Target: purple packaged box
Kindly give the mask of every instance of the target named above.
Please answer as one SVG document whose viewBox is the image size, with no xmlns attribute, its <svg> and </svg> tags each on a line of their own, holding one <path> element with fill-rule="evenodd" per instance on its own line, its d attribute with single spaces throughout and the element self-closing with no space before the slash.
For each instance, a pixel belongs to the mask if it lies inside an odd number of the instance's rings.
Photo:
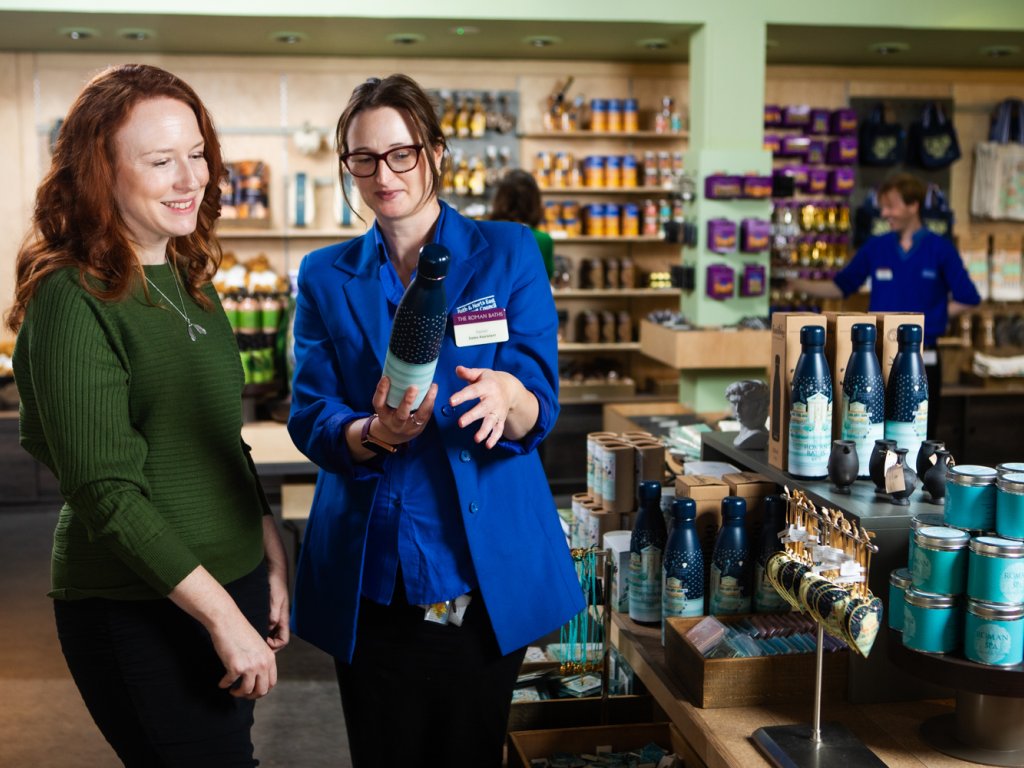
<svg viewBox="0 0 1024 768">
<path fill-rule="evenodd" d="M 805 165 L 789 165 L 776 168 L 773 172 L 773 176 L 784 176 L 793 178 L 793 183 L 797 188 L 801 188 L 806 184 L 807 180 L 808 167 Z"/>
<path fill-rule="evenodd" d="M 807 105 L 788 105 L 783 107 L 782 124 L 786 127 L 805 127 L 809 125 L 810 119 L 810 107 Z"/>
<path fill-rule="evenodd" d="M 777 155 L 781 151 L 782 143 L 782 139 L 780 135 L 772 133 L 764 133 L 763 148 Z"/>
<path fill-rule="evenodd" d="M 857 118 L 854 110 L 847 108 L 842 108 L 833 111 L 831 114 L 831 133 L 835 135 L 848 135 L 857 133 Z"/>
<path fill-rule="evenodd" d="M 827 163 L 835 165 L 851 165 L 855 163 L 858 155 L 857 148 L 858 146 L 856 137 L 850 136 L 842 136 L 829 142 L 826 153 Z"/>
<path fill-rule="evenodd" d="M 747 297 L 761 296 L 765 293 L 766 287 L 766 271 L 764 266 L 753 264 L 746 264 L 741 275 L 740 288 L 740 296 Z"/>
<path fill-rule="evenodd" d="M 764 108 L 764 126 L 778 126 L 782 124 L 782 110 L 778 105 L 766 104 Z"/>
<path fill-rule="evenodd" d="M 810 115 L 809 124 L 807 128 L 808 133 L 813 134 L 820 135 L 829 133 L 830 114 L 829 110 L 825 109 L 815 108 L 810 111 Z"/>
<path fill-rule="evenodd" d="M 707 267 L 706 276 L 706 293 L 709 298 L 717 300 L 725 300 L 733 297 L 735 287 L 735 274 L 732 268 L 724 264 L 712 264 Z"/>
<path fill-rule="evenodd" d="M 805 157 L 811 140 L 808 136 L 794 135 L 782 136 L 781 148 L 779 154 L 787 157 Z"/>
<path fill-rule="evenodd" d="M 803 192 L 814 194 L 821 194 L 825 192 L 828 185 L 829 173 L 828 169 L 822 168 L 809 168 L 807 172 L 807 178 L 803 188 Z"/>
<path fill-rule="evenodd" d="M 708 219 L 707 226 L 707 249 L 715 253 L 724 254 L 735 252 L 737 248 L 737 228 L 735 222 L 722 218 Z"/>
<path fill-rule="evenodd" d="M 759 219 L 749 218 L 742 220 L 740 230 L 741 234 L 740 243 L 740 251 L 746 253 L 755 253 L 768 250 L 770 246 L 771 228 L 771 222 Z"/>
<path fill-rule="evenodd" d="M 829 172 L 828 187 L 828 193 L 836 195 L 849 195 L 853 192 L 855 181 L 855 175 L 853 167 L 842 167 L 833 169 Z"/>
<path fill-rule="evenodd" d="M 808 164 L 815 165 L 819 165 L 825 163 L 825 149 L 826 145 L 824 140 L 815 138 L 810 140 L 806 151 L 805 160 Z"/>
<path fill-rule="evenodd" d="M 772 193 L 772 176 L 767 176 L 747 175 L 742 178 L 742 197 L 752 199 L 766 199 L 771 197 Z"/>
<path fill-rule="evenodd" d="M 705 197 L 709 199 L 731 199 L 740 197 L 741 193 L 741 180 L 739 176 L 720 174 L 712 174 L 705 178 Z"/>
</svg>

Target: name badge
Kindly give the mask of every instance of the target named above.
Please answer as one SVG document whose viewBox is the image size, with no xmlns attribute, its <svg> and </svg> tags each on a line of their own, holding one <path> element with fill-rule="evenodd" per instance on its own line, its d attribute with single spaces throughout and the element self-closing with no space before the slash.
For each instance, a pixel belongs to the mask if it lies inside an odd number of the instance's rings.
<svg viewBox="0 0 1024 768">
<path fill-rule="evenodd" d="M 505 309 L 501 308 L 483 310 L 460 313 L 453 316 L 453 326 L 456 346 L 464 347 L 503 342 L 508 341 L 509 335 Z"/>
<path fill-rule="evenodd" d="M 882 281 L 888 281 L 893 279 L 893 273 L 891 269 L 885 268 L 881 268 L 875 271 L 875 279 Z"/>
</svg>

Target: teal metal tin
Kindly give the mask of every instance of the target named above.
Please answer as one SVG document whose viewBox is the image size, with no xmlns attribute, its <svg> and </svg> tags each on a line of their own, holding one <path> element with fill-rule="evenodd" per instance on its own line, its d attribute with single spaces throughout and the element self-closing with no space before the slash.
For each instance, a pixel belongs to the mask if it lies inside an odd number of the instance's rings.
<svg viewBox="0 0 1024 768">
<path fill-rule="evenodd" d="M 888 625 L 892 630 L 902 631 L 903 627 L 904 611 L 902 610 L 906 590 L 912 586 L 910 570 L 906 568 L 894 569 L 890 574 L 889 582 L 888 621 Z"/>
<path fill-rule="evenodd" d="M 944 514 L 940 513 L 920 513 L 910 520 L 907 568 L 912 571 L 914 562 L 915 542 L 915 534 L 918 529 L 931 526 L 944 526 Z"/>
<path fill-rule="evenodd" d="M 997 480 L 995 523 L 995 530 L 999 536 L 1015 539 L 1024 539 L 1024 473 L 1011 473 L 1000 476 Z"/>
<path fill-rule="evenodd" d="M 999 464 L 995 467 L 998 477 L 1007 474 L 1020 473 L 1024 473 L 1024 462 L 1008 462 Z"/>
<path fill-rule="evenodd" d="M 916 545 L 912 574 L 912 583 L 914 588 L 920 591 L 937 595 L 959 595 L 965 591 L 967 575 L 969 534 L 950 527 L 931 526 L 918 529 L 915 533 Z"/>
<path fill-rule="evenodd" d="M 912 587 L 906 590 L 904 598 L 903 645 L 908 648 L 929 653 L 951 653 L 958 649 L 962 637 L 963 613 L 959 596 L 927 594 Z"/>
<path fill-rule="evenodd" d="M 957 528 L 990 531 L 995 530 L 996 484 L 997 473 L 994 468 L 977 465 L 956 465 L 948 469 L 946 475 L 945 524 Z"/>
<path fill-rule="evenodd" d="M 964 654 L 970 660 L 980 664 L 999 666 L 1012 666 L 1020 664 L 1024 661 L 1024 605 L 1003 605 L 968 599 L 965 621 Z"/>
<path fill-rule="evenodd" d="M 1024 604 L 1024 542 L 1016 541 L 990 536 L 980 536 L 971 540 L 969 546 L 967 592 L 969 598 L 994 604 Z"/>
</svg>

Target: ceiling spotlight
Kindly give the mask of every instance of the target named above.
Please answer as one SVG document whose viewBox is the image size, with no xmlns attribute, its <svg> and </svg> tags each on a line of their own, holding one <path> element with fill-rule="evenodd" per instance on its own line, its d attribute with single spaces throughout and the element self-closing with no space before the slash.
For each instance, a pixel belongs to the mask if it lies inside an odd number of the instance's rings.
<svg viewBox="0 0 1024 768">
<path fill-rule="evenodd" d="M 416 33 L 395 33 L 397 34 L 388 35 L 386 39 L 393 44 L 403 46 L 414 45 L 424 41 L 426 36 Z"/>
<path fill-rule="evenodd" d="M 561 38 L 554 36 L 537 35 L 524 38 L 523 42 L 537 48 L 544 48 L 554 46 L 561 42 Z"/>
<path fill-rule="evenodd" d="M 663 38 L 651 38 L 649 39 L 644 39 L 637 41 L 637 45 L 648 50 L 665 50 L 670 46 L 670 42 Z"/>
<path fill-rule="evenodd" d="M 271 39 L 276 42 L 285 45 L 294 45 L 303 42 L 307 39 L 307 35 L 301 32 L 287 31 L 280 31 L 272 34 Z"/>
<path fill-rule="evenodd" d="M 98 30 L 87 28 L 60 28 L 57 33 L 72 40 L 77 41 L 90 39 L 99 35 Z"/>
<path fill-rule="evenodd" d="M 1021 47 L 1014 45 L 989 45 L 981 48 L 979 52 L 985 56 L 993 58 L 1001 58 L 1020 53 Z"/>
<path fill-rule="evenodd" d="M 123 30 L 118 30 L 117 35 L 124 39 L 132 41 L 144 41 L 155 36 L 155 34 L 152 30 L 142 29 L 121 29 Z"/>
<path fill-rule="evenodd" d="M 891 55 L 901 53 L 908 51 L 910 47 L 907 43 L 899 42 L 879 42 L 868 46 L 869 51 L 881 55 Z"/>
<path fill-rule="evenodd" d="M 450 33 L 457 36 L 464 36 L 475 35 L 479 33 L 480 29 L 474 26 L 456 26 L 449 29 Z"/>
</svg>

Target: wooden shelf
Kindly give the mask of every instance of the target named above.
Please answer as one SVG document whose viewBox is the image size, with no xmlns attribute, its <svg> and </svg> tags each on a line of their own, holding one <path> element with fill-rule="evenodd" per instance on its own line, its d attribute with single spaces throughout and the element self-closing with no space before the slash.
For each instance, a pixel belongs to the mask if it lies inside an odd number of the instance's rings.
<svg viewBox="0 0 1024 768">
<path fill-rule="evenodd" d="M 660 236 L 620 236 L 616 237 L 596 236 L 588 236 L 584 235 L 568 237 L 560 236 L 556 233 L 549 233 L 556 244 L 613 244 L 636 243 L 646 243 L 655 244 L 659 243 L 678 246 L 682 244 L 669 242 Z"/>
<path fill-rule="evenodd" d="M 621 298 L 644 297 L 679 297 L 681 292 L 678 288 L 638 288 L 634 289 L 564 289 L 552 291 L 556 300 L 562 298 L 582 299 L 589 298 Z"/>
<path fill-rule="evenodd" d="M 635 139 L 673 141 L 684 140 L 688 139 L 688 132 L 670 133 L 664 133 L 652 131 L 620 132 L 595 132 L 583 130 L 577 131 L 551 131 L 529 132 L 520 134 L 520 139 L 568 139 L 572 140 L 587 139 Z"/>
<path fill-rule="evenodd" d="M 217 229 L 216 236 L 222 240 L 231 239 L 313 239 L 336 240 L 350 239 L 365 234 L 367 230 L 356 228 L 342 228 L 326 230 L 320 229 L 248 229 L 227 227 Z"/>
<path fill-rule="evenodd" d="M 671 187 L 657 186 L 617 187 L 597 187 L 582 186 L 578 187 L 544 187 L 540 189 L 542 196 L 551 195 L 654 195 L 658 194 L 663 195 L 670 194 L 675 190 Z"/>
<path fill-rule="evenodd" d="M 586 352 L 609 351 L 640 351 L 640 342 L 587 343 L 569 342 L 561 342 L 558 347 L 558 352 Z"/>
</svg>

